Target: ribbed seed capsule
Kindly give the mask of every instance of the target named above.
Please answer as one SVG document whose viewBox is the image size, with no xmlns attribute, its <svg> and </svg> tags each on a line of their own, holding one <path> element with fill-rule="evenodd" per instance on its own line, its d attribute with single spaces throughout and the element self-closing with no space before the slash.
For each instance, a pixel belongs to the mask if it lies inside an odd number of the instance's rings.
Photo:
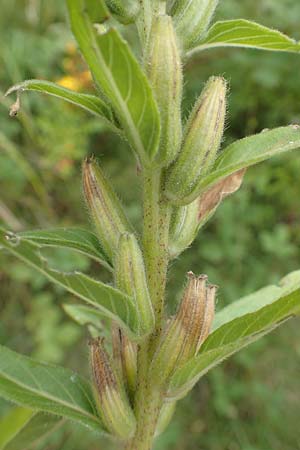
<svg viewBox="0 0 300 450">
<path fill-rule="evenodd" d="M 211 285 L 207 285 L 207 275 L 195 276 L 191 271 L 187 274 L 189 278 L 187 286 L 184 292 L 183 298 L 176 316 L 171 319 L 167 325 L 163 333 L 156 353 L 151 364 L 152 377 L 156 382 L 160 382 L 169 378 L 175 368 L 183 364 L 197 353 L 202 343 L 208 336 L 214 315 L 216 287 Z"/>
<path fill-rule="evenodd" d="M 160 147 L 156 159 L 160 165 L 167 166 L 174 160 L 179 150 L 182 137 L 181 112 L 182 88 L 182 67 L 174 28 L 172 18 L 166 15 L 159 15 L 153 20 L 150 44 L 148 66 L 147 65 L 148 78 L 150 79 L 160 111 L 161 123 L 161 136 Z"/>
<path fill-rule="evenodd" d="M 185 128 L 185 134 L 182 147 L 178 157 L 168 171 L 165 189 L 165 194 L 167 198 L 175 204 L 189 204 L 199 196 L 199 190 L 198 185 L 201 178 L 208 173 L 216 158 L 222 139 L 224 128 L 226 109 L 226 81 L 221 77 L 211 77 L 204 88 L 191 113 Z"/>
<path fill-rule="evenodd" d="M 180 36 L 185 48 L 190 48 L 199 42 L 208 28 L 219 1 L 220 0 L 174 0 L 169 2 L 168 9 L 168 13 L 173 16 L 177 31 Z"/>
<path fill-rule="evenodd" d="M 120 374 L 125 383 L 126 387 L 128 393 L 130 398 L 133 398 L 136 386 L 137 366 L 137 345 L 129 339 L 119 327 L 115 324 L 113 323 L 112 332 L 113 355 Z"/>
<path fill-rule="evenodd" d="M 108 355 L 104 348 L 102 339 L 98 338 L 90 342 L 91 363 L 94 388 L 96 402 L 99 414 L 107 430 L 113 435 L 121 439 L 128 439 L 134 434 L 136 421 L 125 392 L 124 388 L 119 380 L 110 363 Z"/>
<path fill-rule="evenodd" d="M 106 2 L 108 6 L 112 13 L 116 15 L 118 20 L 123 23 L 127 24 L 133 22 L 137 15 L 139 11 L 139 5 L 137 1 L 135 0 L 106 0 Z"/>
<path fill-rule="evenodd" d="M 115 273 L 115 283 L 118 288 L 134 298 L 138 309 L 141 331 L 146 334 L 151 332 L 154 326 L 154 314 L 148 288 L 143 257 L 140 247 L 134 234 L 127 233 L 120 236 L 118 247 L 115 257 L 114 263 Z"/>
<path fill-rule="evenodd" d="M 83 184 L 84 192 L 87 204 L 95 225 L 96 230 L 100 241 L 107 255 L 112 259 L 116 250 L 118 244 L 119 238 L 121 234 L 131 230 L 131 227 L 120 202 L 111 185 L 96 162 L 93 158 L 87 158 L 83 164 Z"/>
</svg>

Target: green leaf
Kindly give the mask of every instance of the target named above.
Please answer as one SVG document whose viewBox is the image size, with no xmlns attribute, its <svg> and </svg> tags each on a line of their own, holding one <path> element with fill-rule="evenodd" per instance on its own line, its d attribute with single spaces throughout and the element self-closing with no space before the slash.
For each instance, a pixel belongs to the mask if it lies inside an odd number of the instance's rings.
<svg viewBox="0 0 300 450">
<path fill-rule="evenodd" d="M 152 330 L 140 330 L 137 310 L 133 299 L 120 291 L 99 281 L 97 281 L 80 272 L 68 273 L 60 272 L 49 268 L 45 259 L 40 256 L 40 247 L 33 243 L 17 235 L 12 234 L 0 229 L 0 249 L 1 246 L 30 266 L 36 269 L 53 282 L 61 286 L 87 303 L 101 311 L 103 315 L 116 321 L 121 327 L 125 327 L 132 336 L 132 338 L 142 335 Z"/>
<path fill-rule="evenodd" d="M 158 148 L 160 126 L 158 109 L 156 104 L 148 81 L 139 64 L 127 44 L 115 29 L 106 29 L 104 25 L 95 27 L 85 9 L 86 0 L 68 0 L 67 2 L 72 30 L 76 38 L 80 48 L 89 66 L 98 87 L 111 104 L 124 130 L 128 140 L 134 150 L 145 164 L 152 161 Z"/>
<path fill-rule="evenodd" d="M 16 235 L 20 236 L 22 239 L 30 241 L 36 244 L 40 247 L 62 247 L 78 251 L 93 259 L 111 271 L 112 267 L 108 257 L 105 253 L 101 246 L 97 236 L 90 231 L 73 227 L 75 228 L 57 228 L 42 230 L 37 230 L 21 232 Z"/>
<path fill-rule="evenodd" d="M 289 318 L 300 314 L 300 270 L 290 274 L 282 280 L 279 286 L 268 286 L 233 303 L 226 307 L 216 315 L 212 332 L 202 346 L 197 356 L 192 359 L 174 373 L 169 386 L 169 397 L 173 399 L 182 397 L 186 392 L 192 388 L 197 381 L 211 369 L 228 357 L 250 344 L 271 331 Z"/>
<path fill-rule="evenodd" d="M 63 423 L 63 418 L 53 415 L 47 415 L 43 413 L 38 413 L 30 409 L 19 407 L 14 407 L 5 416 L 0 419 L 0 450 L 26 450 L 39 442 L 55 429 Z"/>
<path fill-rule="evenodd" d="M 18 407 L 11 410 L 3 417 L 1 417 L 0 424 L 0 450 L 4 449 L 26 425 L 27 425 L 36 413 L 32 410 L 26 408 Z"/>
<path fill-rule="evenodd" d="M 76 322 L 81 325 L 93 325 L 97 330 L 102 331 L 103 329 L 103 324 L 102 322 L 103 318 L 103 314 L 96 309 L 88 306 L 83 305 L 71 304 L 63 304 L 63 308 L 68 315 Z"/>
<path fill-rule="evenodd" d="M 300 43 L 278 31 L 244 19 L 234 19 L 236 20 L 221 21 L 217 22 L 211 27 L 203 40 L 194 48 L 187 53 L 187 56 L 191 56 L 196 52 L 218 47 L 239 47 L 252 48 L 271 51 L 296 52 L 300 52 Z"/>
<path fill-rule="evenodd" d="M 102 23 L 106 21 L 109 17 L 110 16 L 109 11 L 106 5 L 105 0 L 84 0 L 84 4 L 85 10 L 89 17 L 91 21 L 95 22 L 96 23 Z"/>
<path fill-rule="evenodd" d="M 70 370 L 59 367 L 38 362 L 32 359 L 17 353 L 5 347 L 0 346 L 0 396 L 15 403 L 37 410 L 61 416 L 79 423 L 99 432 L 104 432 L 99 418 L 97 415 L 91 387 L 89 383 Z"/>
<path fill-rule="evenodd" d="M 279 154 L 295 149 L 300 148 L 300 127 L 297 125 L 289 125 L 291 126 L 277 128 L 269 131 L 264 131 L 258 134 L 236 141 L 223 150 L 217 159 L 211 171 L 207 176 L 203 177 L 198 185 L 187 200 L 191 202 L 202 193 L 206 191 L 217 183 L 240 170 L 256 164 Z"/>
<path fill-rule="evenodd" d="M 109 125 L 116 129 L 117 129 L 117 124 L 116 124 L 111 110 L 104 101 L 94 95 L 79 93 L 66 88 L 51 82 L 43 80 L 36 80 L 28 80 L 13 86 L 6 92 L 5 96 L 9 95 L 14 92 L 21 93 L 25 91 L 36 91 L 62 99 L 79 107 L 107 121 Z"/>
</svg>

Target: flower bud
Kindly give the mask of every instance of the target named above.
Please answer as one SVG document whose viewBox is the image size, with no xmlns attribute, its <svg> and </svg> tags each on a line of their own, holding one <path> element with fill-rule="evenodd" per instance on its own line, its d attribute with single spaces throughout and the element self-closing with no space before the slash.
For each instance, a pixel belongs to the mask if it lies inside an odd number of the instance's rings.
<svg viewBox="0 0 300 450">
<path fill-rule="evenodd" d="M 182 40 L 184 47 L 188 49 L 199 42 L 207 30 L 211 21 L 219 0 L 174 0 L 169 2 L 168 11 L 173 17 L 176 25 L 176 29 Z"/>
<path fill-rule="evenodd" d="M 136 386 L 137 372 L 137 347 L 136 343 L 133 343 L 116 324 L 113 324 L 112 331 L 113 355 L 119 371 L 121 378 L 124 380 L 129 397 L 132 399 L 135 391 Z"/>
<path fill-rule="evenodd" d="M 128 439 L 134 434 L 136 423 L 134 415 L 126 396 L 124 388 L 110 364 L 109 357 L 103 346 L 103 341 L 99 338 L 91 341 L 90 345 L 92 374 L 93 378 L 95 397 L 98 411 L 104 425 L 111 434 L 121 439 Z"/>
<path fill-rule="evenodd" d="M 221 77 L 211 77 L 202 92 L 191 113 L 186 125 L 183 145 L 178 157 L 168 171 L 165 189 L 165 194 L 168 199 L 175 204 L 189 204 L 199 196 L 199 183 L 202 177 L 208 173 L 216 158 L 222 139 L 224 128 L 226 108 L 226 81 Z"/>
<path fill-rule="evenodd" d="M 83 168 L 83 184 L 84 192 L 87 204 L 95 225 L 96 230 L 101 244 L 107 255 L 112 259 L 117 247 L 120 235 L 130 230 L 131 227 L 127 219 L 121 204 L 111 185 L 104 175 L 102 171 L 93 158 L 88 158 L 84 161 Z"/>
<path fill-rule="evenodd" d="M 119 240 L 118 249 L 116 253 L 114 262 L 115 274 L 115 283 L 118 288 L 130 296 L 134 298 L 139 314 L 139 322 L 141 329 L 141 333 L 150 333 L 154 326 L 154 314 L 147 284 L 146 274 L 143 257 L 140 247 L 134 234 L 126 233 L 127 234 L 122 234 Z"/>
<path fill-rule="evenodd" d="M 137 1 L 135 0 L 106 0 L 106 2 L 110 10 L 117 18 L 120 22 L 125 24 L 130 23 L 134 21 L 139 11 L 139 5 Z"/>
<path fill-rule="evenodd" d="M 152 26 L 152 32 L 150 42 L 149 57 L 147 69 L 148 75 L 152 85 L 160 112 L 161 122 L 161 136 L 160 147 L 156 157 L 159 164 L 166 166 L 170 164 L 175 158 L 179 150 L 182 136 L 181 113 L 182 87 L 182 66 L 172 19 L 166 15 L 158 15 L 154 20 Z"/>
<path fill-rule="evenodd" d="M 191 271 L 188 274 L 189 279 L 178 311 L 175 317 L 171 318 L 162 334 L 160 343 L 151 363 L 152 377 L 156 382 L 164 381 L 170 377 L 174 370 L 196 355 L 202 343 L 208 336 L 214 315 L 216 287 L 211 285 L 207 285 L 207 275 L 201 275 L 197 278 Z"/>
<path fill-rule="evenodd" d="M 174 210 L 171 218 L 171 222 L 169 236 L 169 255 L 172 259 L 176 257 L 189 247 L 197 235 L 198 230 L 199 226 L 199 199 L 195 199 L 191 204 L 174 208 Z"/>
</svg>

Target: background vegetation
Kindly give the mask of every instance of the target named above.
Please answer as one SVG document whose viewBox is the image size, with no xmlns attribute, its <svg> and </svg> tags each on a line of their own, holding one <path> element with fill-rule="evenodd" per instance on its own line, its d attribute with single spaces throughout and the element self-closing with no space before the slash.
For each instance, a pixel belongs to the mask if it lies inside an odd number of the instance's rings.
<svg viewBox="0 0 300 450">
<path fill-rule="evenodd" d="M 17 121 L 8 116 L 8 102 L 1 94 L 11 85 L 27 78 L 43 78 L 58 82 L 67 87 L 86 92 L 93 89 L 89 75 L 76 49 L 65 21 L 64 2 L 57 0 L 2 0 L 0 20 L 0 63 L 2 68 L 0 75 L 0 221 L 12 230 L 50 226 L 79 225 L 90 226 L 82 198 L 80 167 L 85 154 L 94 153 L 100 157 L 107 172 L 113 179 L 127 207 L 132 220 L 140 223 L 138 172 L 128 150 L 95 119 L 69 105 L 33 94 L 22 96 L 22 110 Z M 253 345 L 215 370 L 205 378 L 180 406 L 171 425 L 157 443 L 156 450 L 300 450 L 299 419 L 300 390 L 299 365 L 300 352 L 299 321 L 291 321 L 274 334 Z M 250 169 L 242 189 L 222 205 L 214 218 L 201 234 L 192 248 L 174 263 L 170 275 L 170 309 L 174 307 L 187 270 L 208 273 L 211 281 L 220 285 L 218 305 L 223 305 L 268 283 L 276 282 L 286 273 L 300 267 L 300 183 L 300 153 L 296 152 Z M 210 74 L 222 74 L 230 81 L 231 91 L 229 101 L 227 141 L 273 127 L 300 122 L 299 56 L 244 50 L 223 49 L 203 53 L 188 65 L 184 106 L 187 111 Z M 1 253 L 0 342 L 14 349 L 41 359 L 88 371 L 86 332 L 68 319 L 60 305 L 71 297 L 19 262 Z M 222 0 L 218 12 L 220 18 L 248 18 L 279 29 L 299 40 L 300 3 L 296 0 Z M 34 449 L 59 450 L 113 449 L 113 445 L 68 424 L 48 438 L 48 444 L 35 444 Z M 63 251 L 52 253 L 53 266 L 70 270 L 77 268 L 92 273 L 100 269 L 95 265 L 90 267 L 87 259 Z M 1 400 L 0 413 L 11 407 Z"/>
</svg>

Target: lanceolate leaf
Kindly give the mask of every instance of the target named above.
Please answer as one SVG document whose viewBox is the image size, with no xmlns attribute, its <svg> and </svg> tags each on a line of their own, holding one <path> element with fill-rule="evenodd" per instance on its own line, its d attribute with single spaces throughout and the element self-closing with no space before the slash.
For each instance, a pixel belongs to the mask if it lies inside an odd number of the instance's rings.
<svg viewBox="0 0 300 450">
<path fill-rule="evenodd" d="M 268 286 L 226 307 L 216 315 L 213 331 L 202 346 L 198 355 L 176 371 L 171 380 L 169 391 L 169 398 L 179 398 L 192 388 L 197 381 L 212 368 L 234 353 L 255 341 L 272 330 L 286 320 L 300 313 L 300 270 L 284 278 L 279 286 Z"/>
<path fill-rule="evenodd" d="M 4 247 L 9 252 L 40 272 L 53 282 L 61 286 L 87 303 L 101 311 L 103 315 L 116 321 L 121 327 L 125 327 L 131 334 L 138 335 L 152 330 L 140 330 L 136 308 L 133 299 L 120 291 L 112 287 L 78 272 L 68 273 L 59 272 L 48 267 L 46 260 L 42 258 L 39 252 L 39 247 L 30 241 L 24 240 L 19 236 L 0 230 L 0 247 Z"/>
<path fill-rule="evenodd" d="M 45 246 L 54 247 L 62 247 L 78 251 L 95 260 L 110 270 L 112 270 L 111 264 L 108 257 L 102 248 L 96 235 L 91 232 L 90 231 L 73 227 L 75 228 L 61 228 L 27 231 L 18 233 L 18 236 L 25 240 L 31 241 L 41 247 Z"/>
<path fill-rule="evenodd" d="M 65 369 L 61 367 L 40 363 L 27 357 L 17 353 L 5 347 L 0 346 L 0 396 L 18 404 L 34 409 L 64 417 L 80 423 L 90 428 L 99 432 L 104 432 L 99 418 L 97 415 L 92 392 L 89 383 L 70 370 Z"/>
<path fill-rule="evenodd" d="M 64 304 L 63 307 L 66 313 L 75 321 L 81 325 L 92 325 L 99 330 L 103 330 L 103 325 L 101 321 L 103 318 L 103 314 L 98 310 L 89 306 L 73 304 Z"/>
<path fill-rule="evenodd" d="M 111 104 L 118 118 L 133 149 L 146 164 L 154 158 L 158 146 L 160 127 L 158 109 L 153 97 L 152 91 L 146 77 L 137 61 L 126 43 L 115 29 L 106 30 L 104 25 L 96 27 L 86 11 L 86 0 L 68 0 L 67 2 L 72 30 L 78 42 L 80 48 L 90 68 L 96 83 L 101 91 Z"/>
<path fill-rule="evenodd" d="M 199 184 L 191 194 L 188 200 L 191 202 L 203 192 L 207 190 L 223 179 L 236 172 L 280 154 L 295 149 L 300 148 L 300 126 L 296 125 L 289 125 L 291 126 L 277 128 L 269 131 L 264 131 L 256 135 L 250 136 L 235 142 L 223 150 L 214 165 L 211 172 L 201 180 Z"/>
<path fill-rule="evenodd" d="M 218 47 L 242 47 L 273 51 L 296 52 L 300 52 L 300 43 L 278 31 L 244 19 L 234 19 L 236 20 L 221 21 L 217 22 L 211 27 L 203 40 L 194 48 L 189 51 L 187 55 L 190 56 L 196 52 Z"/>
<path fill-rule="evenodd" d="M 63 419 L 59 416 L 41 413 L 33 410 L 21 407 L 14 407 L 5 416 L 0 419 L 0 450 L 26 450 L 33 447 L 55 429 L 63 423 Z"/>
<path fill-rule="evenodd" d="M 79 93 L 63 87 L 51 82 L 42 80 L 28 80 L 18 84 L 14 85 L 7 91 L 5 95 L 9 95 L 15 91 L 19 94 L 25 91 L 36 91 L 50 95 L 64 100 L 77 106 L 78 106 L 108 122 L 109 125 L 116 129 L 117 129 L 117 125 L 115 122 L 111 109 L 100 98 L 93 95 Z"/>
</svg>

